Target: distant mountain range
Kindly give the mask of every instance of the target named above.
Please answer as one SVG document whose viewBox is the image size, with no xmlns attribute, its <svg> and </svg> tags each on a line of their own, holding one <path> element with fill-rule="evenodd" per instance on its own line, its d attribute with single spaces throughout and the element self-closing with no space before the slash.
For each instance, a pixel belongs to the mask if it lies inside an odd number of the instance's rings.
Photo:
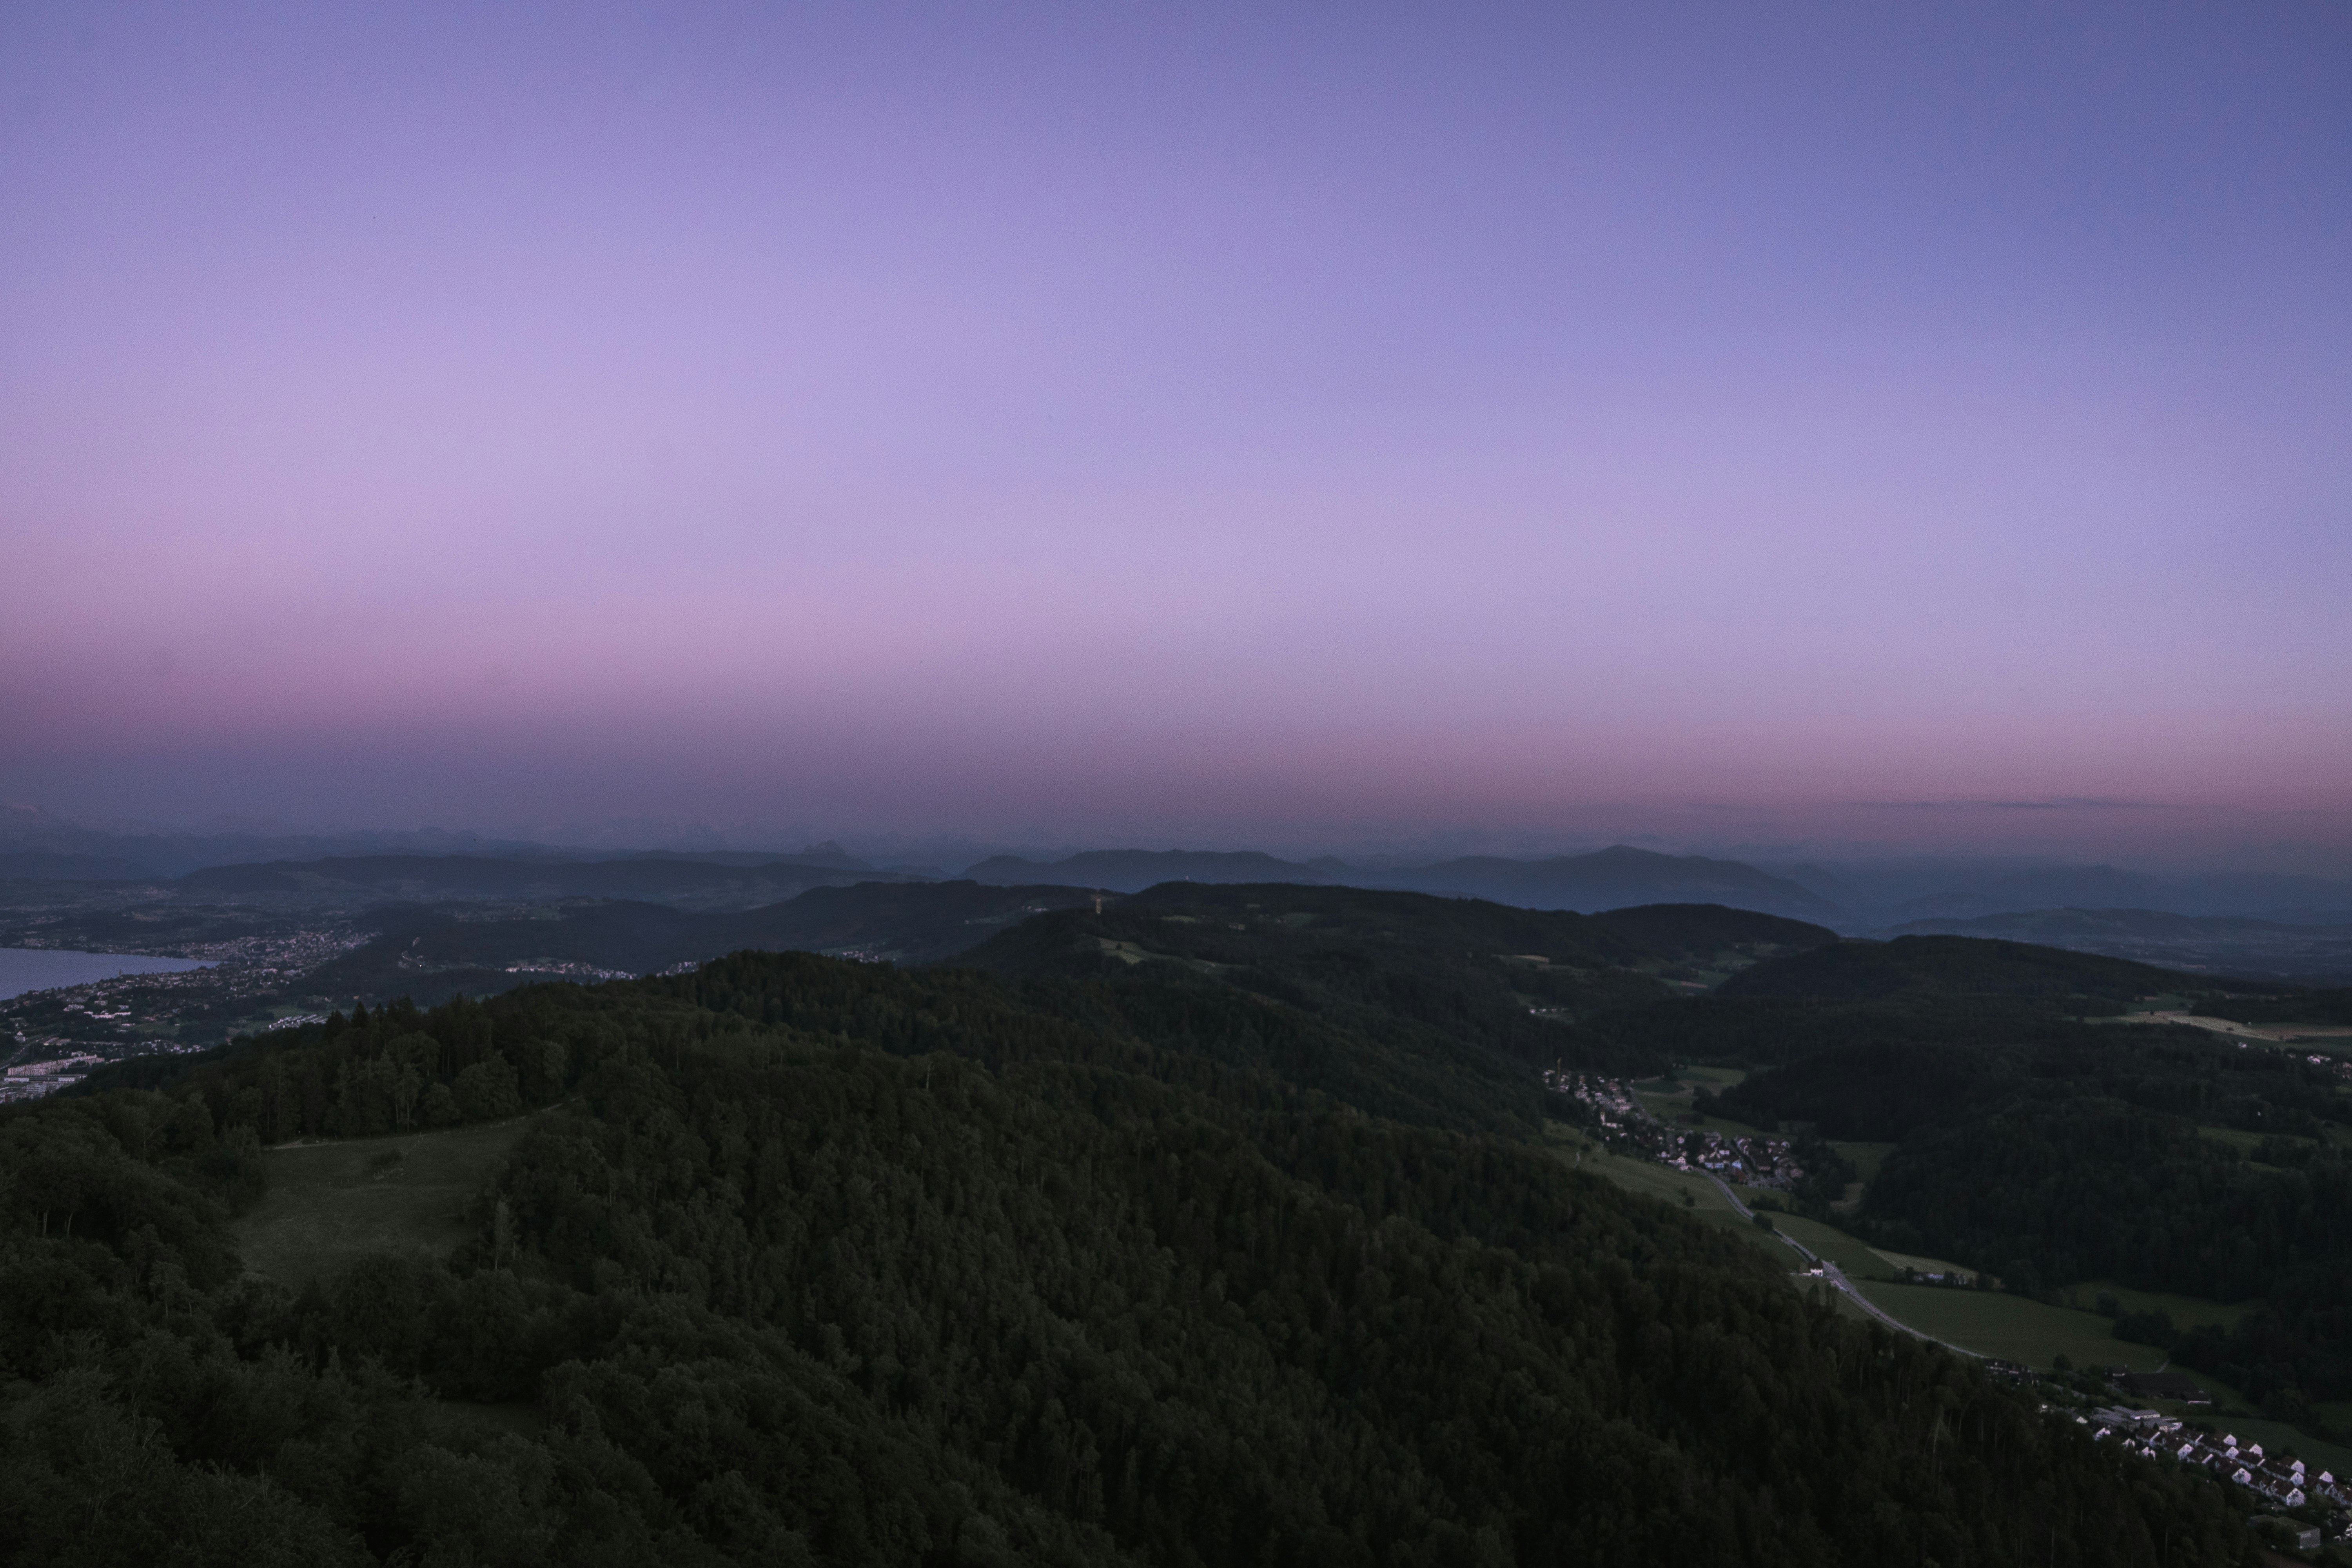
<svg viewBox="0 0 2352 1568">
<path fill-rule="evenodd" d="M 986 885 L 1003 886 L 1051 884 L 1137 892 L 1163 882 L 1188 881 L 1214 884 L 1279 883 L 1329 885 L 1336 879 L 1309 865 L 1284 860 L 1260 852 L 1156 851 L 1133 849 L 1086 851 L 1048 864 L 1009 855 L 993 856 L 965 869 L 962 878 Z"/>
<path fill-rule="evenodd" d="M 467 856 L 377 856 L 236 865 L 202 868 L 174 880 L 172 887 L 191 896 L 278 896 L 341 903 L 369 895 L 404 901 L 493 898 L 529 901 L 580 898 L 632 900 L 691 906 L 748 907 L 778 902 L 814 887 L 921 880 L 867 868 L 851 870 L 835 864 L 765 858 L 748 864 L 715 863 L 704 857 L 652 856 L 604 861 L 522 861 Z"/>
<path fill-rule="evenodd" d="M 2164 878 L 2104 865 L 1990 866 L 1961 861 L 1769 865 L 1655 852 L 1622 845 L 1592 853 L 1528 859 L 1474 855 L 1423 865 L 1358 865 L 1329 857 L 1297 861 L 1257 851 L 1098 849 L 1054 858 L 995 854 L 960 874 L 989 887 L 1074 886 L 1131 893 L 1165 882 L 1346 886 L 1477 897 L 1526 908 L 1588 912 L 1652 903 L 1710 903 L 1815 921 L 1853 934 L 2053 911 L 2250 917 L 2287 925 L 2352 926 L 2352 881 L 2274 873 Z M 120 834 L 82 826 L 34 807 L 0 807 L 0 879 L 11 905 L 38 904 L 74 885 L 147 883 L 191 898 L 336 902 L 446 898 L 617 898 L 704 909 L 756 907 L 816 886 L 942 879 L 931 867 L 884 869 L 832 842 L 790 850 L 599 850 L 509 841 L 437 830 L 298 836 L 239 833 Z M 2126 941 L 2168 962 L 2252 962 L 2275 947 L 2252 973 L 2279 973 L 2277 963 L 2336 971 L 2330 938 L 2302 944 L 2209 930 L 2194 941 L 2102 930 L 2044 939 L 2115 953 Z M 129 887 L 107 898 L 147 896 Z"/>
<path fill-rule="evenodd" d="M 1837 916 L 1835 906 L 1799 884 L 1738 862 L 1672 856 L 1621 846 L 1591 854 L 1530 861 L 1483 857 L 1462 858 L 1420 868 L 1364 870 L 1328 858 L 1310 863 L 1285 861 L 1262 853 L 1121 850 L 1084 852 L 1048 864 L 1004 855 L 982 861 L 963 872 L 970 879 L 993 885 L 1058 884 L 1133 892 L 1170 880 L 1224 884 L 1256 882 L 1352 886 L 1480 898 L 1525 908 L 1588 912 L 1635 905 L 1667 903 L 1717 904 L 1822 921 Z"/>
<path fill-rule="evenodd" d="M 153 879 L 154 874 L 148 866 L 117 856 L 39 850 L 0 853 L 0 879 L 64 881 L 134 880 Z"/>
<path fill-rule="evenodd" d="M 1363 874 L 1347 879 L 1358 885 L 1476 897 L 1523 907 L 1586 912 L 1645 904 L 1717 904 L 1818 921 L 1836 919 L 1837 906 L 1797 883 L 1739 862 L 1669 855 L 1620 846 L 1591 854 L 1529 861 L 1482 857 L 1463 858 L 1423 868 Z"/>
</svg>

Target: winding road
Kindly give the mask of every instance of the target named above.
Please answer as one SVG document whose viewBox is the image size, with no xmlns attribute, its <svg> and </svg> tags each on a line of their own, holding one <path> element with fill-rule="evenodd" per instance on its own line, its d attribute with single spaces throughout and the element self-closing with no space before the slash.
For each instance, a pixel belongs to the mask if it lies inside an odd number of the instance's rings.
<svg viewBox="0 0 2352 1568">
<path fill-rule="evenodd" d="M 1773 1233 L 1780 1241 L 1797 1251 L 1807 1263 L 1821 1269 L 1821 1277 L 1871 1317 L 1895 1330 L 1975 1359 L 1985 1359 L 1984 1353 L 1934 1337 L 1898 1321 L 1869 1300 L 1843 1272 L 1833 1261 L 1819 1256 L 1801 1243 L 1776 1228 Z M 1720 1176 L 1710 1171 L 1699 1172 L 1717 1186 L 1737 1214 L 1752 1222 L 1756 1214 Z"/>
</svg>

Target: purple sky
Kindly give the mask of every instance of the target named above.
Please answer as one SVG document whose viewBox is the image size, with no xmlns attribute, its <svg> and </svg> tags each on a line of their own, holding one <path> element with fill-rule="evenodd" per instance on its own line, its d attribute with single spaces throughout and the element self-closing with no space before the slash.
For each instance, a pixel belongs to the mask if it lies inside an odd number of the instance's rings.
<svg viewBox="0 0 2352 1568">
<path fill-rule="evenodd" d="M 69 815 L 501 827 L 643 814 L 724 823 L 1310 848 L 1431 831 L 2006 848 L 2352 863 L 2352 14 L 2314 1 L 2214 6 L 1010 7 L 8 5 L 0 32 L 0 795 Z"/>
</svg>

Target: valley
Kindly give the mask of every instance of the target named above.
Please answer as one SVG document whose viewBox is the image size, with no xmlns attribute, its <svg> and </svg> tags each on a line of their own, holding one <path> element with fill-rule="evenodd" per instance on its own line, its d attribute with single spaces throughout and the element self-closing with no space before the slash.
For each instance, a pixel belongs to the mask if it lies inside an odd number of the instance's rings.
<svg viewBox="0 0 2352 1568">
<path fill-rule="evenodd" d="M 1166 1535 L 1149 1487 L 1123 1515 L 1055 1489 L 1066 1443 L 1112 1444 L 1139 1415 L 1081 1398 L 1082 1434 L 1033 1435 L 1034 1459 L 988 1458 L 957 1424 L 1016 1395 L 935 1339 L 936 1268 L 976 1244 L 993 1259 L 948 1289 L 992 1300 L 974 1346 L 1010 1333 L 1128 1345 L 1122 1314 L 1158 1313 L 1201 1350 L 1182 1386 L 1205 1391 L 1243 1365 L 1322 1430 L 1402 1435 L 1325 1381 L 1338 1350 L 1288 1301 L 1321 1290 L 1280 1260 L 1294 1211 L 1438 1249 L 1413 1265 L 1410 1314 L 1535 1311 L 1499 1283 L 1430 1294 L 1464 1245 L 1584 1284 L 1683 1269 L 1698 1295 L 1815 1342 L 1822 1355 L 1926 1356 L 1958 1397 L 2110 1422 L 2117 1371 L 2193 1374 L 2207 1404 L 2132 1394 L 2135 1406 L 2347 1472 L 2348 1334 L 2331 1313 L 2352 1263 L 2342 1192 L 2352 1140 L 2352 1050 L 2332 1035 L 2336 993 L 2200 976 L 2033 944 L 1935 934 L 1866 941 L 1770 912 L 1673 903 L 1581 913 L 1335 884 L 1166 882 L 1125 894 L 1049 884 L 899 881 L 814 888 L 783 903 L 729 911 L 589 898 L 383 904 L 337 912 L 191 907 L 159 936 L 215 955 L 214 970 L 110 981 L 103 1004 L 46 992 L 13 1005 L 52 1048 L 94 1039 L 109 1058 L 0 1127 L 22 1191 L 46 1191 L 44 1138 L 100 1137 L 75 1158 L 133 1162 L 82 1194 L 178 1184 L 236 1217 L 155 1225 L 209 1312 L 262 1312 L 263 1338 L 371 1356 L 426 1385 L 446 1418 L 534 1444 L 562 1441 L 560 1366 L 585 1356 L 605 1385 L 647 1352 L 633 1302 L 694 1302 L 796 1378 L 845 1377 L 840 1417 L 930 1472 L 984 1489 L 1047 1556 Z M 1673 1433 L 1717 1486 L 1749 1484 L 1664 1406 L 1609 1406 L 1533 1318 L 1507 1358 L 1640 1432 Z M 1423 1334 L 1347 1286 L 1349 1333 L 1393 1368 Z M 760 1493 L 757 1515 L 796 1531 L 847 1530 L 854 1504 Z M 69 1197 L 84 1234 L 133 1247 L 127 1196 Z M 1113 1263 L 1115 1292 L 1078 1285 L 1060 1250 L 1016 1261 L 1047 1233 Z M 954 1418 L 910 1426 L 888 1366 L 915 1368 Z M 1285 1451 L 1282 1495 L 1353 1496 L 1303 1450 Z M 121 930 L 122 909 L 38 914 L 46 938 Z M 1211 1510 L 1202 1541 L 1274 1540 L 1290 1527 Z M 1825 1362 L 1772 1398 L 1865 1397 Z M 1912 1516 L 1947 1509 L 1941 1482 L 1913 1476 L 1895 1488 Z M 1141 1259 L 1173 1246 L 1192 1281 L 1172 1300 Z M 860 1262 L 885 1214 L 925 1240 Z M 2134 1447 L 2128 1461 L 2193 1489 L 2212 1482 Z M 1664 1373 L 1626 1341 L 1612 1355 L 1637 1381 Z M 2269 1506 L 2225 1481 L 2198 1509 Z M 2315 1529 L 2352 1523 L 2329 1495 L 2314 1497 Z M 1523 1493 L 1548 1536 L 1583 1539 Z M 771 1107 L 754 1141 L 734 1104 Z M 1381 1529 L 1445 1538 L 1419 1515 Z M 646 1463 L 679 1438 L 648 1427 Z"/>
</svg>

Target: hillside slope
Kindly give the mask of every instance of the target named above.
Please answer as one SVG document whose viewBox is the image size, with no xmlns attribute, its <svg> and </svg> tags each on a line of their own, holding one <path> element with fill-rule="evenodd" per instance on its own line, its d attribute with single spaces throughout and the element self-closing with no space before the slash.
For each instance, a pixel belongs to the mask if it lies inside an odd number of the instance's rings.
<svg viewBox="0 0 2352 1568">
<path fill-rule="evenodd" d="M 1935 1348 L 1845 1321 L 1736 1238 L 1580 1173 L 1528 1143 L 1387 1122 L 1256 1068 L 1148 1040 L 1100 1015 L 1097 984 L 745 954 L 675 979 L 529 991 L 425 1014 L 396 1008 L 184 1067 L 160 1091 L 120 1089 L 0 1119 L 0 1177 L 39 1201 L 0 1215 L 11 1288 L 0 1295 L 0 1550 L 16 1562 L 662 1563 L 1487 1563 L 1615 1561 L 1755 1565 L 2241 1562 L 2250 1541 L 2210 1478 L 2126 1458 Z M 250 1201 L 264 1140 L 375 1135 L 411 1122 L 499 1119 L 545 1105 L 476 1205 L 474 1238 L 441 1261 L 377 1256 L 301 1294 L 240 1278 L 220 1206 Z"/>
</svg>

